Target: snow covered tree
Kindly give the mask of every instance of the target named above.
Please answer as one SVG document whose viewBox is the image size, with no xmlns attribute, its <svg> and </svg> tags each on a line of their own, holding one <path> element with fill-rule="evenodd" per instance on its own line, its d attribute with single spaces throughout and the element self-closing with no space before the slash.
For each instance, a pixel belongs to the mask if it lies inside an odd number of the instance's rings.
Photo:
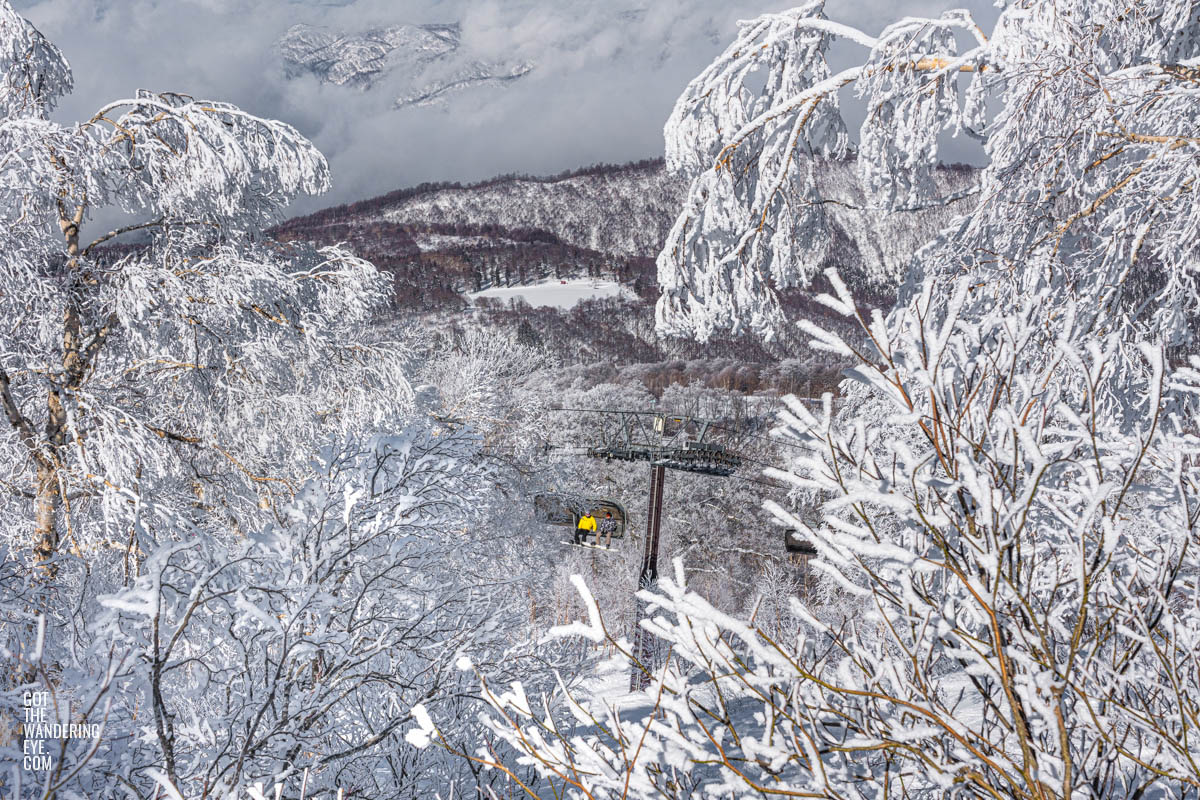
<svg viewBox="0 0 1200 800">
<path fill-rule="evenodd" d="M 418 698 L 436 707 L 457 695 L 453 651 L 465 639 L 513 645 L 511 602 L 498 628 L 489 591 L 504 579 L 472 570 L 486 559 L 460 535 L 476 491 L 471 434 L 434 430 L 412 407 L 401 348 L 374 325 L 377 309 L 386 307 L 387 282 L 371 265 L 340 249 L 273 242 L 260 235 L 298 193 L 322 192 L 329 180 L 325 158 L 289 125 L 252 116 L 230 105 L 147 91 L 104 106 L 85 122 L 63 125 L 48 118 L 54 100 L 71 89 L 71 73 L 60 51 L 0 0 L 0 341 L 0 482 L 5 523 L 0 526 L 0 718 L 6 720 L 31 688 L 52 693 L 60 720 L 105 726 L 97 740 L 49 737 L 54 769 L 24 776 L 25 797 L 155 796 L 155 775 L 191 796 L 238 795 L 252 778 L 269 781 L 311 767 L 310 791 L 383 785 L 400 794 L 444 774 L 392 755 L 391 732 Z M 17 791 L 21 744 L 6 735 L 0 746 L 4 792 Z M 92 220 L 122 215 L 125 223 L 103 235 L 84 235 Z M 383 441 L 371 438 L 384 426 L 398 434 Z"/>
<path fill-rule="evenodd" d="M 660 259 L 660 327 L 701 338 L 738 325 L 768 335 L 784 326 L 772 288 L 810 281 L 828 240 L 822 210 L 845 199 L 821 193 L 821 160 L 852 156 L 883 212 L 951 200 L 927 180 L 943 134 L 955 130 L 980 140 L 988 163 L 954 223 L 914 256 L 893 311 L 861 311 L 835 271 L 822 303 L 860 326 L 861 340 L 804 325 L 816 345 L 854 361 L 851 378 L 818 414 L 794 402 L 779 434 L 803 451 L 772 474 L 821 507 L 819 523 L 777 507 L 776 514 L 817 545 L 819 567 L 845 600 L 839 612 L 793 603 L 801 627 L 793 640 L 779 641 L 769 627 L 735 619 L 686 589 L 683 568 L 646 600 L 658 608 L 644 623 L 673 653 L 646 695 L 621 699 L 596 691 L 536 710 L 521 691 L 488 694 L 491 728 L 565 796 L 807 796 L 811 797 L 1182 798 L 1200 793 L 1200 750 L 1197 746 L 1200 622 L 1200 443 L 1194 422 L 1200 363 L 1180 364 L 1197 310 L 1195 176 L 1200 13 L 1188 2 L 1007 2 L 990 37 L 962 10 L 932 20 L 906 18 L 873 36 L 830 21 L 818 2 L 746 23 L 735 43 L 687 88 L 667 128 L 669 161 L 694 175 L 689 201 Z M 839 114 L 837 92 L 852 85 L 868 111 L 855 151 Z M 862 63 L 834 74 L 824 59 L 834 38 L 867 50 Z M 624 649 L 585 590 L 589 620 L 572 631 Z M 436 725 L 422 724 L 419 742 L 436 737 Z"/>
<path fill-rule="evenodd" d="M 239 797 L 277 781 L 317 796 L 419 797 L 491 784 L 462 763 L 402 747 L 397 731 L 419 700 L 454 737 L 476 739 L 481 725 L 463 709 L 470 695 L 457 656 L 469 644 L 477 669 L 496 680 L 573 664 L 575 648 L 536 647 L 529 637 L 528 569 L 505 534 L 501 469 L 491 438 L 516 418 L 526 427 L 538 404 L 517 409 L 504 394 L 534 365 L 532 352 L 475 337 L 456 358 L 402 329 L 377 324 L 389 283 L 369 264 L 338 248 L 279 242 L 260 235 L 297 194 L 321 192 L 328 184 L 327 162 L 295 129 L 221 103 L 147 92 L 105 106 L 77 126 L 50 121 L 52 101 L 71 87 L 70 70 L 58 50 L 0 0 L 0 210 L 5 248 L 0 260 L 0 400 L 7 422 L 0 436 L 4 521 L 0 528 L 0 724 L 19 718 L 23 694 L 34 688 L 54 696 L 57 721 L 102 726 L 101 735 L 85 739 L 21 730 L 55 754 L 51 769 L 21 775 L 21 743 L 2 731 L 0 791 L 22 797 Z M 100 236 L 85 236 L 89 222 L 116 212 L 128 223 Z M 433 376 L 445 386 L 410 391 L 405 371 Z M 452 363 L 458 372 L 420 367 L 421 357 Z"/>
<path fill-rule="evenodd" d="M 0 773 L 0 784 L 12 797 L 104 797 L 121 787 L 134 797 L 166 796 L 243 798 L 253 785 L 307 786 L 307 797 L 333 796 L 338 790 L 376 798 L 405 798 L 486 787 L 495 781 L 457 760 L 403 746 L 401 737 L 413 704 L 421 701 L 454 741 L 477 740 L 484 730 L 472 712 L 470 678 L 455 662 L 469 648 L 476 669 L 498 681 L 541 673 L 547 665 L 574 668 L 578 647 L 546 645 L 527 635 L 529 612 L 521 599 L 526 577 L 497 547 L 489 524 L 497 469 L 485 458 L 482 434 L 414 414 L 393 434 L 324 448 L 310 478 L 278 513 L 245 518 L 246 537 L 224 541 L 194 534 L 150 551 L 129 584 L 97 597 L 95 607 L 75 619 L 90 629 L 68 647 L 0 653 L 33 675 L 24 685 L 0 692 L 0 718 L 19 718 L 22 694 L 32 688 L 52 694 L 58 718 L 102 729 L 78 740 L 25 728 L 25 738 L 40 739 L 54 758 L 51 770 Z M 0 763 L 21 764 L 21 743 L 0 739 Z M 4 595 L 4 624 L 25 605 Z"/>
<path fill-rule="evenodd" d="M 784 435 L 807 452 L 775 476 L 826 502 L 817 526 L 777 507 L 778 515 L 817 546 L 822 572 L 847 598 L 839 610 L 792 602 L 799 632 L 781 641 L 774 620 L 742 622 L 686 588 L 682 563 L 658 593 L 644 593 L 652 610 L 645 624 L 673 655 L 642 696 L 613 696 L 603 689 L 603 674 L 540 711 L 519 691 L 485 691 L 492 731 L 523 757 L 521 763 L 479 750 L 462 754 L 491 764 L 534 763 L 545 780 L 570 796 L 721 797 L 751 795 L 867 798 L 953 796 L 1013 798 L 1187 797 L 1199 790 L 1196 689 L 1200 684 L 1200 554 L 1196 548 L 1200 442 L 1180 411 L 1200 384 L 1200 373 L 1180 371 L 1170 390 L 1161 350 L 1140 349 L 1155 388 L 1144 400 L 1145 420 L 1126 429 L 1100 427 L 1103 381 L 1119 362 L 1116 333 L 1089 349 L 1076 348 L 1068 334 L 1059 339 L 1057 358 L 1041 360 L 1034 349 L 1046 295 L 1033 296 L 1017 313 L 1000 310 L 968 322 L 963 315 L 966 281 L 947 317 L 931 311 L 932 293 L 889 322 L 876 357 L 860 360 L 856 413 L 812 412 L 794 402 Z M 589 618 L 562 631 L 612 645 L 626 669 L 631 650 L 580 583 Z M 848 293 L 827 301 L 854 315 Z M 1081 375 L 1090 383 L 1084 394 L 1073 389 Z"/>
<path fill-rule="evenodd" d="M 485 535 L 462 533 L 464 523 L 475 528 L 486 489 L 489 470 L 473 463 L 482 442 L 469 430 L 452 430 L 427 418 L 410 420 L 402 434 L 376 437 L 365 447 L 327 448 L 317 475 L 281 511 L 282 522 L 267 521 L 245 539 L 228 544 L 195 538 L 154 551 L 131 586 L 101 600 L 106 609 L 95 617 L 96 651 L 128 653 L 114 676 L 114 709 L 103 753 L 110 773 L 149 792 L 155 768 L 187 797 L 226 796 L 256 782 L 293 784 L 307 766 L 310 797 L 341 788 L 375 798 L 416 796 L 454 784 L 462 772 L 397 747 L 412 704 L 424 701 L 447 725 L 469 729 L 473 718 L 458 709 L 466 689 L 454 661 L 468 644 L 484 669 L 505 671 L 518 662 L 519 609 L 489 588 L 503 576 L 480 577 L 478 565 L 490 562 Z"/>
<path fill-rule="evenodd" d="M 0 271 L 0 398 L 7 424 L 1 438 L 6 517 L 34 524 L 4 526 L 4 547 L 11 553 L 27 550 L 52 573 L 64 539 L 75 557 L 92 561 L 103 549 L 137 550 L 136 537 L 152 535 L 154 508 L 191 517 L 204 513 L 210 526 L 237 529 L 231 516 L 219 521 L 221 507 L 270 506 L 290 496 L 316 431 L 352 431 L 403 406 L 407 395 L 396 349 L 372 340 L 368 323 L 386 288 L 374 267 L 341 250 L 277 245 L 258 236 L 298 192 L 317 193 L 329 186 L 327 161 L 289 125 L 255 117 L 227 104 L 147 91 L 103 106 L 88 121 L 68 126 L 47 118 L 55 99 L 72 88 L 71 72 L 61 53 L 5 2 L 0 2 L 0 205 L 4 242 Z M 90 219 L 123 211 L 130 224 L 91 239 L 83 234 Z M 113 247 L 124 234 L 141 234 L 133 244 Z"/>
<path fill-rule="evenodd" d="M 1198 211 L 1190 199 L 1194 170 L 1197 36 L 1193 4 L 1176 0 L 1131 3 L 1083 1 L 1067 3 L 1008 2 L 989 38 L 965 11 L 947 11 L 940 19 L 903 19 L 873 36 L 826 19 L 821 1 L 745 23 L 734 43 L 686 88 L 667 123 L 667 164 L 692 178 L 688 201 L 659 259 L 660 329 L 705 338 L 724 328 L 743 327 L 769 335 L 783 324 L 773 289 L 809 282 L 829 241 L 824 210 L 848 199 L 821 190 L 821 160 L 853 157 L 878 214 L 959 199 L 964 192 L 940 194 L 930 176 L 945 136 L 958 133 L 980 141 L 988 163 L 953 229 L 916 259 L 911 273 L 879 276 L 919 288 L 922 274 L 950 277 L 968 272 L 989 289 L 983 302 L 1007 302 L 1047 285 L 1079 299 L 1095 327 L 1143 325 L 1173 339 L 1185 336 L 1183 321 L 1196 305 L 1194 237 Z M 839 90 L 852 90 L 868 108 L 855 149 L 839 110 Z M 833 74 L 825 57 L 835 42 L 866 51 L 860 63 Z"/>
</svg>

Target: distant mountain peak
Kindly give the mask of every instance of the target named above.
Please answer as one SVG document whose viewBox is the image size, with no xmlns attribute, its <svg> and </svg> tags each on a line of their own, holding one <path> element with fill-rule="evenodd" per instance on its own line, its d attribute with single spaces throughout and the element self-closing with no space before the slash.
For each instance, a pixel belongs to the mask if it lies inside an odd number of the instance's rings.
<svg viewBox="0 0 1200 800">
<path fill-rule="evenodd" d="M 346 32 L 302 23 L 291 26 L 275 45 L 289 78 L 311 73 L 324 82 L 368 92 L 385 78 L 396 77 L 388 82 L 389 87 L 407 85 L 392 104 L 398 109 L 414 106 L 444 105 L 450 95 L 475 87 L 500 86 L 523 77 L 535 67 L 531 62 L 500 63 L 475 59 L 462 47 L 461 26 L 458 22 L 428 24 L 398 24 L 372 28 L 357 32 Z"/>
<path fill-rule="evenodd" d="M 446 106 L 447 95 L 470 88 L 484 86 L 499 86 L 522 78 L 536 67 L 532 62 L 523 62 L 513 65 L 507 65 L 478 61 L 474 61 L 457 70 L 451 75 L 430 82 L 408 95 L 397 98 L 394 105 L 398 110 L 408 106 Z"/>
<path fill-rule="evenodd" d="M 291 27 L 277 43 L 276 48 L 289 74 L 312 73 L 328 83 L 366 90 L 381 77 L 397 69 L 416 70 L 432 61 L 458 51 L 460 43 L 460 29 L 457 23 L 429 25 L 402 24 L 369 29 L 358 33 L 347 33 L 302 23 Z"/>
</svg>

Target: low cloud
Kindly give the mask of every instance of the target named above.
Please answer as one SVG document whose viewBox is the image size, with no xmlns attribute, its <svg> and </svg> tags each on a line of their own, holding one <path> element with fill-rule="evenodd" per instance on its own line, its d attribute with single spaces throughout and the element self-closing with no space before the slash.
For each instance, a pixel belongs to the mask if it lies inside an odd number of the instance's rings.
<svg viewBox="0 0 1200 800">
<path fill-rule="evenodd" d="M 132 95 L 136 88 L 173 91 L 232 102 L 255 114 L 287 120 L 315 142 L 331 160 L 335 185 L 330 195 L 304 202 L 297 210 L 356 200 L 427 180 L 474 180 L 505 172 L 551 173 L 600 161 L 623 161 L 662 154 L 662 126 L 682 88 L 735 36 L 736 21 L 780 8 L 763 0 L 347 0 L 332 2 L 272 0 L 25 0 L 15 5 L 64 50 L 75 71 L 76 89 L 56 115 L 65 120 L 86 118 L 105 102 Z M 387 75 L 366 92 L 324 83 L 312 75 L 288 78 L 273 45 L 290 26 L 301 22 L 354 33 L 382 25 L 460 22 L 463 57 L 491 63 L 535 62 L 536 70 L 503 87 L 482 87 L 451 97 L 449 110 L 419 107 L 394 110 L 393 103 L 411 85 L 412 75 Z M 967 5 L 987 27 L 997 14 L 982 1 L 896 0 L 888 3 L 830 0 L 830 15 L 877 32 L 881 20 L 909 15 L 936 15 L 948 7 Z"/>
</svg>

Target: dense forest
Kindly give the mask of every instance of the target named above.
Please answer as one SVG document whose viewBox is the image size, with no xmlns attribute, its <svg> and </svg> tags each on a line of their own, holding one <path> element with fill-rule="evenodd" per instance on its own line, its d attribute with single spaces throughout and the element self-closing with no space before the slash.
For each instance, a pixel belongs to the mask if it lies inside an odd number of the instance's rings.
<svg viewBox="0 0 1200 800">
<path fill-rule="evenodd" d="M 461 329 L 479 325 L 497 328 L 525 343 L 543 347 L 560 374 L 546 378 L 552 384 L 577 378 L 641 382 L 657 394 L 673 382 L 777 394 L 802 391 L 814 396 L 835 388 L 846 362 L 809 356 L 797 362 L 803 336 L 789 331 L 772 343 L 753 335 L 717 336 L 703 343 L 687 337 L 663 337 L 655 327 L 654 307 L 659 295 L 655 261 L 682 197 L 682 182 L 666 171 L 662 159 L 619 165 L 598 165 L 549 177 L 503 176 L 476 184 L 426 184 L 282 222 L 267 233 L 278 240 L 344 245 L 392 278 L 394 315 L 428 314 L 439 324 Z M 864 210 L 843 209 L 820 266 L 837 265 L 867 308 L 889 308 L 894 299 L 894 282 L 867 280 L 870 263 L 885 263 L 897 271 L 949 213 L 945 207 L 885 216 L 867 209 L 850 160 L 825 167 L 827 183 L 863 204 Z M 631 289 L 628 297 L 590 300 L 568 309 L 480 299 L 473 304 L 466 295 L 499 286 L 510 287 L 584 277 L 612 279 Z M 779 289 L 780 301 L 790 319 L 815 317 L 853 332 L 813 298 L 829 286 Z M 954 188 L 968 184 L 974 171 L 963 164 L 941 168 L 939 181 Z M 507 227 L 510 219 L 549 221 L 553 228 Z"/>
</svg>

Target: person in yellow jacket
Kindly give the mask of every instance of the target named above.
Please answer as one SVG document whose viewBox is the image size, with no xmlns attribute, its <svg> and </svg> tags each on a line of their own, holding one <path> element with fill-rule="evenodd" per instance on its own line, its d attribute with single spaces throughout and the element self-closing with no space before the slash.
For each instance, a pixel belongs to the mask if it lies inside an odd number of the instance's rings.
<svg viewBox="0 0 1200 800">
<path fill-rule="evenodd" d="M 575 533 L 573 544 L 583 544 L 589 532 L 594 535 L 597 527 L 597 523 L 591 511 L 587 511 L 584 515 L 580 517 Z"/>
</svg>

